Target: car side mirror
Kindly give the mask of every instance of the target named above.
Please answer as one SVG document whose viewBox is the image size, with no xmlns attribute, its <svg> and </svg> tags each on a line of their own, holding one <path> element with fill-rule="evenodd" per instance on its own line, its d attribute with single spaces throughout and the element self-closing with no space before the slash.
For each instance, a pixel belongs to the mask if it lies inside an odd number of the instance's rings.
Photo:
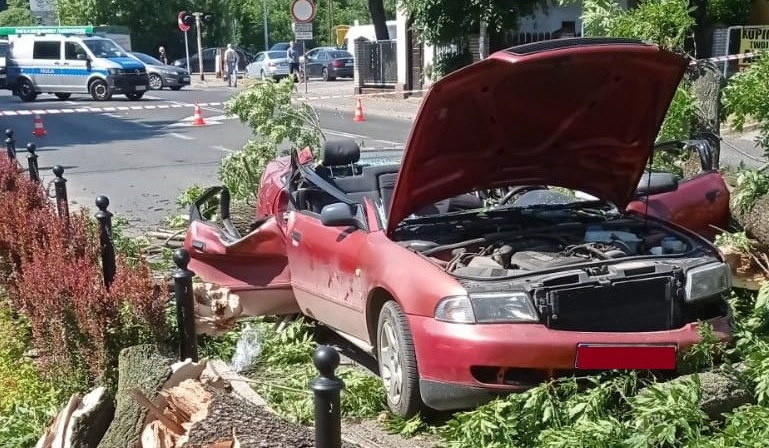
<svg viewBox="0 0 769 448">
<path fill-rule="evenodd" d="M 362 228 L 363 224 L 356 214 L 357 206 L 341 202 L 325 205 L 321 211 L 320 216 L 321 222 L 324 226 L 331 227 L 349 227 Z"/>
<path fill-rule="evenodd" d="M 76 55 L 76 59 L 79 60 L 86 60 L 88 59 L 86 54 L 80 53 Z"/>
<path fill-rule="evenodd" d="M 671 173 L 659 172 L 646 172 L 639 181 L 635 194 L 638 197 L 646 196 L 675 191 L 678 187 L 678 177 Z"/>
</svg>

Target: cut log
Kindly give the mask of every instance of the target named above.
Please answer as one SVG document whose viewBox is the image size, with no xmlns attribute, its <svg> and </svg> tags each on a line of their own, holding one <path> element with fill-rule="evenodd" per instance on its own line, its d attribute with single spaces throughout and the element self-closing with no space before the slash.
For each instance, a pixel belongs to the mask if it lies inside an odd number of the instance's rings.
<svg viewBox="0 0 769 448">
<path fill-rule="evenodd" d="M 114 416 L 114 403 L 112 397 L 104 387 L 98 387 L 84 396 L 79 406 L 72 414 L 67 430 L 68 438 L 63 448 L 96 448 L 106 432 Z"/>
<path fill-rule="evenodd" d="M 119 373 L 116 400 L 116 410 L 114 418 L 98 448 L 118 448 L 133 447 L 139 444 L 148 410 L 139 404 L 130 396 L 129 391 L 136 388 L 146 396 L 154 396 L 170 376 L 171 372 L 171 359 L 163 355 L 155 345 L 140 345 L 127 348 L 120 352 L 118 368 Z"/>
<path fill-rule="evenodd" d="M 80 403 L 82 398 L 77 394 L 73 394 L 70 398 L 66 406 L 58 413 L 53 422 L 36 444 L 36 448 L 63 448 L 64 444 L 66 430 L 70 417 Z"/>
<path fill-rule="evenodd" d="M 193 294 L 195 307 L 196 330 L 197 334 L 220 335 L 226 333 L 232 329 L 243 312 L 238 295 L 233 293 L 227 288 L 210 283 L 193 283 Z"/>
<path fill-rule="evenodd" d="M 765 195 L 758 198 L 751 209 L 747 211 L 741 210 L 733 200 L 730 206 L 732 216 L 746 232 L 750 236 L 758 241 L 760 245 L 765 248 L 769 248 L 769 195 Z"/>
</svg>

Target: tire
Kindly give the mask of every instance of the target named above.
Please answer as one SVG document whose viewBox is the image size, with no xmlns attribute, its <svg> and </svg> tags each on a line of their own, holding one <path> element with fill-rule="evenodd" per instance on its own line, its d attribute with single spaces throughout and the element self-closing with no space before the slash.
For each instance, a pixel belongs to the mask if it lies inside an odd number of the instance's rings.
<svg viewBox="0 0 769 448">
<path fill-rule="evenodd" d="M 143 97 L 144 93 L 145 92 L 134 92 L 130 93 L 126 93 L 125 96 L 130 100 L 139 100 Z"/>
<path fill-rule="evenodd" d="M 153 73 L 149 75 L 149 88 L 153 90 L 161 90 L 163 87 L 163 83 L 162 78 L 158 75 L 154 73 Z"/>
<path fill-rule="evenodd" d="M 17 82 L 17 93 L 20 99 L 25 102 L 30 102 L 35 101 L 38 94 L 35 90 L 33 85 L 30 80 L 24 78 Z"/>
<path fill-rule="evenodd" d="M 321 74 L 323 81 L 330 81 L 331 79 L 329 76 L 327 67 L 322 69 L 322 74 Z"/>
<path fill-rule="evenodd" d="M 95 101 L 106 101 L 111 99 L 112 95 L 106 82 L 106 81 L 99 79 L 95 79 L 89 86 L 89 92 Z"/>
<path fill-rule="evenodd" d="M 180 85 L 176 86 L 171 86 L 170 89 L 174 91 L 177 91 L 181 89 L 183 87 Z"/>
<path fill-rule="evenodd" d="M 404 418 L 411 418 L 425 407 L 421 400 L 419 389 L 419 378 L 415 353 L 412 338 L 405 315 L 398 304 L 391 300 L 383 306 L 379 316 L 377 330 L 377 346 L 376 351 L 380 374 L 385 388 L 387 404 L 393 413 Z"/>
<path fill-rule="evenodd" d="M 60 100 L 67 100 L 71 97 L 71 93 L 55 93 L 54 95 Z"/>
</svg>

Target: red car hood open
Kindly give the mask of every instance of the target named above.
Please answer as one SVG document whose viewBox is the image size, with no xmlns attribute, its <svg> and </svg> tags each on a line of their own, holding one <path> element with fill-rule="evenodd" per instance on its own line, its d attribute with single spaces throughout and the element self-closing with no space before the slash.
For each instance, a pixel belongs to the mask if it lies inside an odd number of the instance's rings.
<svg viewBox="0 0 769 448">
<path fill-rule="evenodd" d="M 654 141 L 687 63 L 683 57 L 637 41 L 600 38 L 596 39 L 565 39 L 525 45 L 494 53 L 488 58 L 449 75 L 435 83 L 424 99 L 407 143 L 389 214 L 388 233 L 419 207 L 472 190 L 514 185 L 555 185 L 582 191 L 624 207 L 630 200 L 646 164 Z"/>
</svg>

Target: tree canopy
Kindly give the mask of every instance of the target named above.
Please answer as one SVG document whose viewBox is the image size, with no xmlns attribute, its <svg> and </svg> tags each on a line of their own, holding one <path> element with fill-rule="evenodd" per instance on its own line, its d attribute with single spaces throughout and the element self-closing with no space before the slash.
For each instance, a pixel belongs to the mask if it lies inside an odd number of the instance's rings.
<svg viewBox="0 0 769 448">
<path fill-rule="evenodd" d="M 421 31 L 421 35 L 429 42 L 438 44 L 450 42 L 459 36 L 465 35 L 471 30 L 477 30 L 481 21 L 486 22 L 488 31 L 492 32 L 516 28 L 519 18 L 530 15 L 541 9 L 545 9 L 554 1 L 548 0 L 475 0 L 453 1 L 449 2 L 442 0 L 399 0 L 399 5 L 406 13 L 412 22 L 413 26 Z"/>
<path fill-rule="evenodd" d="M 0 12 L 0 26 L 20 26 L 33 25 L 35 22 L 32 14 L 29 8 L 29 2 L 24 0 L 9 0 L 7 9 Z"/>
</svg>

